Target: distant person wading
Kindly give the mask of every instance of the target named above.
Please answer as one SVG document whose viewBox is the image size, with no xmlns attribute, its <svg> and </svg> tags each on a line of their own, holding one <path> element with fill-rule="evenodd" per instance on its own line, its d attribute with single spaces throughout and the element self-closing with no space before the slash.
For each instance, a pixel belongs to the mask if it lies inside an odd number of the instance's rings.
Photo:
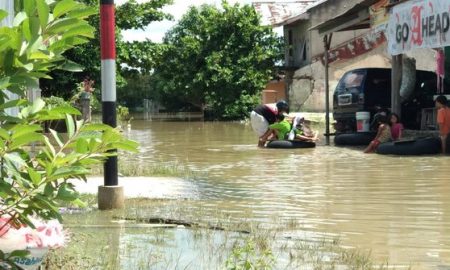
<svg viewBox="0 0 450 270">
<path fill-rule="evenodd" d="M 279 114 L 289 113 L 289 107 L 287 101 L 282 100 L 274 104 L 269 104 L 259 105 L 250 113 L 251 124 L 254 131 L 259 137 L 258 146 L 263 148 L 264 144 L 264 137 L 265 133 L 269 131 L 269 125 L 275 123 L 278 115 Z"/>
</svg>

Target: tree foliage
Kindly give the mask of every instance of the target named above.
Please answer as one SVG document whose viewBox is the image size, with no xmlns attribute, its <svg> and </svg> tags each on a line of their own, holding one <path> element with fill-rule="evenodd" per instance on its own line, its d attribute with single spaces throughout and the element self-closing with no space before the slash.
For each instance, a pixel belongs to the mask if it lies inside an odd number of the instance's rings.
<svg viewBox="0 0 450 270">
<path fill-rule="evenodd" d="M 101 162 L 107 157 L 115 154 L 114 149 L 135 151 L 137 146 L 135 142 L 127 140 L 116 130 L 108 126 L 99 124 L 85 124 L 81 121 L 74 120 L 74 116 L 80 114 L 77 110 L 69 106 L 46 107 L 44 102 L 40 99 L 31 104 L 24 100 L 15 100 L 6 102 L 2 97 L 0 104 L 0 217 L 9 218 L 9 222 L 3 225 L 19 227 L 24 224 L 34 227 L 29 217 L 36 216 L 44 219 L 61 218 L 58 209 L 58 200 L 69 201 L 82 204 L 68 179 L 85 179 L 90 167 Z M 87 42 L 87 38 L 92 37 L 94 29 L 87 23 L 86 17 L 94 12 L 90 8 L 73 0 L 22 0 L 16 2 L 17 12 L 14 19 L 14 27 L 0 27 L 0 80 L 2 93 L 7 88 L 23 96 L 26 88 L 35 84 L 37 79 L 47 77 L 49 72 L 57 68 L 78 68 L 78 66 L 63 57 L 64 52 L 80 44 Z M 65 140 L 53 130 L 48 137 L 43 131 L 43 122 L 57 119 L 65 119 L 67 130 L 67 139 Z M 5 109 L 18 106 L 21 110 L 18 116 L 6 115 Z M 39 144 L 35 151 L 30 151 L 30 145 Z M 0 9 L 0 19 L 7 15 Z"/>
<path fill-rule="evenodd" d="M 163 54 L 162 61 L 156 66 L 154 78 L 158 91 L 161 91 L 162 102 L 169 109 L 175 109 L 186 102 L 202 110 L 205 109 L 211 112 L 214 118 L 230 119 L 243 118 L 248 111 L 258 100 L 258 95 L 273 74 L 275 63 L 280 59 L 281 53 L 280 39 L 276 37 L 271 28 L 261 25 L 259 16 L 251 5 L 240 6 L 239 4 L 229 5 L 225 0 L 220 9 L 210 5 L 190 8 L 177 25 L 166 34 L 164 43 L 167 47 Z"/>
<path fill-rule="evenodd" d="M 154 89 L 154 83 L 152 77 L 148 75 L 137 73 L 132 73 L 127 76 L 127 85 L 117 93 L 117 100 L 120 100 L 123 105 L 133 109 L 141 108 L 143 105 L 143 99 L 158 100 L 159 98 L 158 93 Z"/>
<path fill-rule="evenodd" d="M 24 223 L 33 227 L 30 217 L 37 216 L 43 219 L 62 219 L 58 209 L 59 201 L 73 202 L 79 206 L 84 206 L 70 179 L 86 180 L 92 166 L 97 164 L 101 164 L 106 157 L 115 154 L 112 150 L 120 149 L 130 151 L 136 151 L 137 144 L 124 138 L 119 131 L 103 124 L 85 124 L 81 121 L 75 121 L 72 115 L 79 115 L 78 111 L 70 107 L 58 107 L 50 109 L 45 109 L 45 104 L 42 100 L 38 100 L 29 105 L 24 101 L 19 101 L 13 105 L 21 105 L 22 109 L 18 117 L 10 121 L 0 129 L 0 159 L 1 163 L 0 172 L 2 176 L 0 180 L 0 217 L 10 217 L 10 224 L 17 227 Z M 45 135 L 42 128 L 45 121 L 65 118 L 67 129 L 67 140 L 52 130 L 50 138 Z M 44 144 L 34 152 L 26 149 L 33 143 Z"/>
<path fill-rule="evenodd" d="M 26 87 L 37 87 L 37 79 L 48 77 L 47 73 L 56 68 L 65 69 L 71 71 L 77 71 L 81 69 L 77 64 L 62 57 L 65 51 L 88 41 L 88 38 L 93 37 L 93 29 L 85 19 L 94 11 L 73 0 L 66 0 L 57 2 L 42 0 L 34 0 L 32 1 L 16 1 L 17 14 L 14 19 L 13 27 L 0 27 L 0 89 L 7 89 L 21 95 Z M 8 14 L 0 9 L 0 19 L 5 18 Z"/>
<path fill-rule="evenodd" d="M 171 18 L 171 16 L 161 11 L 161 8 L 168 4 L 172 3 L 172 0 L 151 0 L 143 3 L 139 3 L 135 0 L 130 0 L 124 4 L 116 7 L 116 43 L 117 83 L 119 92 L 127 83 L 127 78 L 130 74 L 143 73 L 149 73 L 153 68 L 155 59 L 162 53 L 163 49 L 159 45 L 147 40 L 140 42 L 135 41 L 131 42 L 124 41 L 120 31 L 134 29 L 143 29 L 152 22 Z M 94 38 L 88 42 L 71 50 L 67 51 L 64 55 L 69 60 L 75 61 L 85 68 L 83 72 L 75 73 L 71 73 L 63 71 L 54 71 L 49 75 L 55 80 L 41 80 L 41 87 L 45 96 L 54 95 L 69 98 L 72 93 L 71 90 L 76 89 L 76 84 L 82 81 L 87 76 L 94 80 L 96 89 L 100 89 L 101 77 L 100 37 L 99 28 L 100 19 L 99 14 L 99 0 L 80 0 L 95 10 L 95 15 L 89 18 L 89 22 L 95 29 L 94 34 Z"/>
</svg>

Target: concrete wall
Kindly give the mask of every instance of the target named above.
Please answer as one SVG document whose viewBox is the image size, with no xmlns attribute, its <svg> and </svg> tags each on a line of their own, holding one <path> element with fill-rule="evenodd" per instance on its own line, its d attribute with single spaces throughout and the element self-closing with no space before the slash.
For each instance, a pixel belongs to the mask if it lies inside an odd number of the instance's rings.
<svg viewBox="0 0 450 270">
<path fill-rule="evenodd" d="M 289 58 L 288 49 L 286 53 L 286 65 L 290 67 L 301 67 L 294 72 L 287 72 L 286 81 L 288 85 L 289 100 L 292 111 L 298 110 L 302 111 L 321 112 L 325 111 L 324 67 L 321 62 L 312 62 L 315 57 L 323 54 L 324 50 L 323 37 L 315 30 L 309 31 L 310 28 L 316 26 L 344 13 L 359 3 L 363 2 L 363 0 L 337 0 L 333 1 L 328 1 L 313 8 L 309 11 L 309 20 L 302 20 L 284 27 L 285 38 L 287 43 L 289 30 L 292 30 L 293 36 L 293 54 L 292 59 Z M 332 109 L 332 93 L 342 75 L 349 70 L 357 68 L 370 67 L 391 68 L 391 57 L 387 52 L 386 43 L 369 52 L 349 60 L 331 63 L 329 72 L 330 78 L 330 106 Z M 408 56 L 416 59 L 416 69 L 435 71 L 434 51 L 426 49 L 420 49 L 407 54 Z M 337 47 L 367 33 L 369 30 L 358 30 L 333 33 L 331 48 Z M 305 38 L 308 41 L 307 46 L 307 60 L 302 60 L 302 51 L 300 47 L 301 43 Z"/>
<path fill-rule="evenodd" d="M 295 71 L 292 78 L 292 82 L 288 87 L 290 105 L 293 111 L 321 112 L 325 111 L 324 67 L 322 63 L 318 61 L 303 67 Z M 332 109 L 332 94 L 339 80 L 345 72 L 353 69 L 366 67 L 391 68 L 391 57 L 387 52 L 386 43 L 368 53 L 347 61 L 339 62 L 330 64 L 329 75 L 330 79 L 329 83 L 330 87 L 330 109 Z M 422 49 L 408 53 L 408 56 L 416 59 L 416 69 L 434 71 L 435 66 L 434 50 Z"/>
<path fill-rule="evenodd" d="M 289 46 L 289 31 L 292 31 L 292 39 L 293 43 L 291 47 L 292 53 L 292 57 L 289 53 L 290 47 L 287 48 L 285 54 L 285 61 L 287 66 L 294 67 L 301 67 L 311 63 L 311 59 L 323 53 L 324 49 L 323 37 L 319 35 L 318 30 L 309 30 L 313 24 L 310 20 L 305 20 L 297 22 L 296 24 L 288 25 L 284 27 L 284 33 L 285 41 Z M 340 32 L 333 34 L 331 45 L 332 48 L 349 41 L 367 32 L 367 30 L 359 30 L 357 31 L 350 31 Z M 303 58 L 303 46 L 305 46 L 306 52 L 306 59 Z"/>
<path fill-rule="evenodd" d="M 274 103 L 280 100 L 285 100 L 286 98 L 286 85 L 284 81 L 285 80 L 276 80 L 269 82 L 266 87 L 262 92 L 262 104 Z"/>
<path fill-rule="evenodd" d="M 292 45 L 286 49 L 285 57 L 285 61 L 288 66 L 303 66 L 309 64 L 311 61 L 311 46 L 310 42 L 311 38 L 311 33 L 308 29 L 310 28 L 310 21 L 299 21 L 297 24 L 289 25 L 284 27 L 284 33 L 285 41 L 289 46 L 289 34 L 291 30 L 292 36 Z M 306 51 L 306 60 L 303 56 L 303 47 Z M 288 54 L 291 50 L 292 55 Z"/>
</svg>

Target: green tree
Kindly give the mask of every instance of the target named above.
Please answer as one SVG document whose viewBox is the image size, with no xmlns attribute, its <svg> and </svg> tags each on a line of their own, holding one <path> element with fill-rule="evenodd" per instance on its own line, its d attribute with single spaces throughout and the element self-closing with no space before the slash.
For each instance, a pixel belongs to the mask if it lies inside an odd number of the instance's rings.
<svg viewBox="0 0 450 270">
<path fill-rule="evenodd" d="M 130 0 L 124 4 L 116 7 L 116 48 L 117 78 L 118 92 L 123 91 L 130 73 L 134 74 L 139 73 L 148 73 L 154 66 L 154 61 L 157 55 L 161 54 L 161 49 L 159 45 L 147 40 L 142 42 L 125 42 L 120 31 L 132 29 L 143 29 L 153 21 L 159 21 L 172 18 L 171 16 L 161 11 L 161 8 L 168 4 L 172 3 L 172 0 L 151 0 L 143 3 L 139 3 L 135 0 Z M 89 18 L 89 24 L 95 27 L 94 36 L 89 42 L 65 52 L 64 56 L 70 60 L 75 61 L 85 68 L 82 72 L 76 73 L 72 73 L 60 70 L 53 71 L 50 75 L 54 80 L 50 80 L 44 79 L 39 82 L 45 96 L 53 95 L 68 98 L 72 95 L 77 83 L 80 83 L 87 75 L 96 82 L 95 88 L 100 89 L 101 78 L 100 74 L 101 70 L 99 20 L 99 0 L 80 0 L 84 3 L 95 10 L 95 15 Z M 98 99 L 101 94 L 97 91 Z"/>
<path fill-rule="evenodd" d="M 47 108 L 41 99 L 31 104 L 24 100 L 5 101 L 2 96 L 0 104 L 0 217 L 10 219 L 0 229 L 9 226 L 19 227 L 24 224 L 34 227 L 29 217 L 37 216 L 43 219 L 61 218 L 57 207 L 60 200 L 82 204 L 68 179 L 86 179 L 90 166 L 101 163 L 106 156 L 114 155 L 113 149 L 136 150 L 137 144 L 126 139 L 116 130 L 108 126 L 99 124 L 85 124 L 81 121 L 75 121 L 73 116 L 80 113 L 70 106 Z M 16 2 L 17 13 L 14 19 L 14 27 L 0 27 L 0 90 L 10 89 L 23 97 L 26 87 L 35 85 L 37 79 L 47 77 L 48 73 L 57 68 L 77 68 L 77 64 L 64 60 L 63 53 L 77 45 L 87 42 L 87 38 L 93 36 L 93 29 L 86 20 L 93 10 L 73 0 L 21 0 Z M 65 118 L 68 132 L 66 141 L 53 130 L 49 136 L 43 133 L 43 121 Z M 18 106 L 21 110 L 17 117 L 7 115 L 4 109 Z M 35 152 L 30 150 L 30 144 L 40 143 Z M 8 14 L 0 9 L 0 20 Z M 4 260 L 4 254 L 0 253 L 0 261 Z"/>
<path fill-rule="evenodd" d="M 84 18 L 94 13 L 94 11 L 73 0 L 65 0 L 57 2 L 41 0 L 25 1 L 16 1 L 16 7 L 17 13 L 14 19 L 14 27 L 0 27 L 0 89 L 7 89 L 21 95 L 26 87 L 36 87 L 38 78 L 47 78 L 50 71 L 57 68 L 73 71 L 80 71 L 81 67 L 71 61 L 64 58 L 63 53 L 77 45 L 87 42 L 89 38 L 93 37 L 93 29 Z M 0 21 L 8 15 L 4 10 L 0 10 Z M 54 13 L 49 13 L 51 9 Z M 46 2 L 54 2 L 49 4 Z"/>
<path fill-rule="evenodd" d="M 166 34 L 164 43 L 167 47 L 160 62 L 155 69 L 154 78 L 157 90 L 162 92 L 160 101 L 169 109 L 176 109 L 188 103 L 201 110 L 207 110 L 214 119 L 242 119 L 259 100 L 258 95 L 273 74 L 275 63 L 281 59 L 281 46 L 280 39 L 276 37 L 271 28 L 261 25 L 259 16 L 251 5 L 240 6 L 239 4 L 229 5 L 225 0 L 220 9 L 210 5 L 190 8 L 177 25 Z"/>
<path fill-rule="evenodd" d="M 159 99 L 154 95 L 157 94 L 153 89 L 153 85 L 151 75 L 142 74 L 138 72 L 126 74 L 127 84 L 120 89 L 117 94 L 117 100 L 119 100 L 122 105 L 126 106 L 131 109 L 141 108 L 143 105 L 143 99 L 148 99 L 155 100 Z"/>
</svg>

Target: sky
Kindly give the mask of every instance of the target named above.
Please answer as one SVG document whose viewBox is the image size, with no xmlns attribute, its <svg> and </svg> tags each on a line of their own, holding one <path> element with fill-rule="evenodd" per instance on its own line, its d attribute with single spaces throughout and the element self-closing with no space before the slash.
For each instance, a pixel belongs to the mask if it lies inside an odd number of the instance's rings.
<svg viewBox="0 0 450 270">
<path fill-rule="evenodd" d="M 148 39 L 154 42 L 161 42 L 165 34 L 169 29 L 175 25 L 177 20 L 179 20 L 189 7 L 194 5 L 199 6 L 203 4 L 213 4 L 219 6 L 221 5 L 221 0 L 174 0 L 174 4 L 163 8 L 164 11 L 174 16 L 174 21 L 168 21 L 154 22 L 149 25 L 144 31 L 138 30 L 128 30 L 122 32 L 125 40 L 130 41 L 136 40 L 141 41 Z M 253 1 L 249 0 L 228 0 L 229 3 L 233 4 L 238 2 L 244 4 L 249 4 Z M 116 0 L 115 2 L 119 5 L 128 1 L 126 0 Z M 140 2 L 145 2 L 145 0 L 141 0 Z"/>
</svg>

